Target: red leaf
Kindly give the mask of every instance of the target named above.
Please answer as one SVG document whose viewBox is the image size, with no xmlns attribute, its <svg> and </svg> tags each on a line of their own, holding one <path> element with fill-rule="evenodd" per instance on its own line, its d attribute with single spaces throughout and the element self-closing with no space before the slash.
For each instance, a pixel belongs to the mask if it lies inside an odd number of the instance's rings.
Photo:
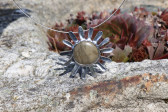
<svg viewBox="0 0 168 112">
<path fill-rule="evenodd" d="M 155 60 L 164 59 L 168 59 L 168 54 L 166 54 L 162 56 L 154 59 Z"/>
<path fill-rule="evenodd" d="M 165 21 L 168 26 L 168 8 L 166 9 L 162 12 L 162 13 L 160 17 L 161 17 L 163 21 Z"/>
</svg>

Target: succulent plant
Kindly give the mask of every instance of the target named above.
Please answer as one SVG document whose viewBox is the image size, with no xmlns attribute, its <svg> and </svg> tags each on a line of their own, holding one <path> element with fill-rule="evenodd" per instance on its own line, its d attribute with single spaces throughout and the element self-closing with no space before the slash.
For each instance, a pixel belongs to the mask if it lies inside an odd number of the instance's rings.
<svg viewBox="0 0 168 112">
<path fill-rule="evenodd" d="M 143 21 L 137 20 L 134 16 L 127 14 L 120 14 L 111 18 L 110 21 L 109 21 L 97 28 L 98 29 L 103 31 L 104 32 L 104 36 L 110 37 L 112 43 L 114 43 L 114 44 L 122 49 L 124 49 L 125 46 L 128 45 L 132 47 L 139 47 L 145 39 L 151 38 L 151 37 L 153 33 L 153 28 L 150 26 L 146 25 Z"/>
<path fill-rule="evenodd" d="M 132 13 L 125 13 L 123 14 L 119 11 L 108 21 L 94 30 L 93 37 L 97 34 L 98 31 L 103 31 L 103 38 L 107 37 L 111 38 L 109 43 L 104 46 L 106 46 L 114 48 L 114 53 L 109 55 L 111 57 L 113 61 L 120 62 L 128 62 L 141 61 L 145 59 L 163 59 L 168 58 L 168 13 L 167 9 L 162 12 L 160 16 L 158 12 L 150 12 L 148 11 L 144 8 L 138 8 L 136 7 Z M 85 12 L 79 12 L 75 18 L 71 14 L 71 18 L 67 20 L 67 25 L 60 24 L 56 24 L 53 28 L 56 29 L 75 32 L 78 31 L 78 26 L 82 26 L 85 29 L 95 26 L 103 21 L 108 17 L 109 17 L 111 13 L 105 11 L 98 14 L 99 13 L 94 13 L 90 16 L 86 16 Z M 71 41 L 73 43 L 67 34 L 65 34 L 54 32 L 49 30 L 48 33 L 49 43 L 48 41 L 49 47 L 49 49 L 59 53 L 61 51 L 72 49 L 63 44 L 62 41 L 64 39 Z M 79 39 L 78 35 L 76 33 L 75 36 Z M 99 43 L 104 39 L 102 39 L 97 43 Z M 115 10 L 111 12 L 113 13 Z"/>
<path fill-rule="evenodd" d="M 153 34 L 153 27 L 148 25 L 143 21 L 136 19 L 135 16 L 133 16 L 129 14 L 118 14 L 110 19 L 109 21 L 100 26 L 101 27 L 96 28 L 96 30 L 102 30 L 104 34 L 104 37 L 110 37 L 110 38 L 112 45 L 111 47 L 115 48 L 117 52 L 120 52 L 120 57 L 117 53 L 114 53 L 114 55 L 112 59 L 114 61 L 121 62 L 125 62 L 126 56 L 128 62 L 130 60 L 128 56 L 130 52 L 125 51 L 125 47 L 128 46 L 132 48 L 133 50 L 133 52 L 142 52 L 139 50 L 135 50 L 137 49 L 141 46 L 143 42 L 148 41 L 148 39 L 152 38 Z M 133 60 L 135 61 L 140 61 L 144 59 L 138 59 L 137 59 L 138 57 Z M 144 57 L 145 60 L 146 59 L 146 55 L 147 53 L 144 53 L 141 55 L 145 54 L 145 56 L 143 56 L 140 58 Z M 133 57 L 134 55 L 130 56 Z M 125 55 L 122 54 L 125 53 Z M 93 24 L 92 26 L 94 26 Z M 120 51 L 119 49 L 120 47 Z M 113 51 L 115 52 L 115 50 Z M 116 54 L 118 55 L 115 55 Z"/>
</svg>

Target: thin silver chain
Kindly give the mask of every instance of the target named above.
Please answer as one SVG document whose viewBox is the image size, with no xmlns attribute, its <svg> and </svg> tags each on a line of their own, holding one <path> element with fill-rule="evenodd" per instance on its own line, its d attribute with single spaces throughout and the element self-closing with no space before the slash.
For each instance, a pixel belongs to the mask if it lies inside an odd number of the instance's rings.
<svg viewBox="0 0 168 112">
<path fill-rule="evenodd" d="M 50 30 L 61 33 L 70 33 L 65 31 L 53 29 L 43 25 L 35 20 L 35 19 L 28 15 L 18 4 L 15 0 L 12 0 L 16 6 L 20 9 L 23 14 L 29 18 L 35 23 L 38 25 L 40 25 L 40 26 L 49 30 Z M 118 9 L 113 12 L 115 13 L 112 13 L 109 17 L 99 24 L 91 28 L 96 28 L 103 24 L 107 21 L 113 16 L 114 16 L 117 11 L 119 10 L 126 0 L 123 0 L 119 7 L 117 8 Z M 83 31 L 88 31 L 89 29 L 89 28 L 85 30 Z M 79 33 L 77 32 L 72 32 L 75 33 Z"/>
</svg>

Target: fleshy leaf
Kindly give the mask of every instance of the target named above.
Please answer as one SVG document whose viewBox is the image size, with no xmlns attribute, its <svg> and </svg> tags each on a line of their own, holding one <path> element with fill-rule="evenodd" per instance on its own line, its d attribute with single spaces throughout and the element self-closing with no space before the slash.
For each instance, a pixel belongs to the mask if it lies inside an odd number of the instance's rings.
<svg viewBox="0 0 168 112">
<path fill-rule="evenodd" d="M 162 56 L 164 51 L 164 44 L 165 43 L 161 42 L 159 43 L 154 56 L 154 59 Z"/>
<path fill-rule="evenodd" d="M 153 46 L 147 46 L 147 48 L 150 60 L 151 59 L 153 59 L 154 53 L 155 50 L 154 50 Z"/>
</svg>

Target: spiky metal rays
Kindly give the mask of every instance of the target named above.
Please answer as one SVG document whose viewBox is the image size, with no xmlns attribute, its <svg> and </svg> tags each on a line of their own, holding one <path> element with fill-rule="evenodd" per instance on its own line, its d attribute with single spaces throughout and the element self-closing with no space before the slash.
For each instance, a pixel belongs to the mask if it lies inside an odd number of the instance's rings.
<svg viewBox="0 0 168 112">
<path fill-rule="evenodd" d="M 94 68 L 92 67 L 95 65 L 100 68 L 101 71 L 105 71 L 106 69 L 100 62 L 99 63 L 100 59 L 104 61 L 110 62 L 112 60 L 106 57 L 100 55 L 103 53 L 110 53 L 114 50 L 112 48 L 108 48 L 100 49 L 102 46 L 109 42 L 109 38 L 104 39 L 99 45 L 98 42 L 99 40 L 103 34 L 102 30 L 101 32 L 100 30 L 92 41 L 91 37 L 92 39 L 93 29 L 94 28 L 90 28 L 88 32 L 88 37 L 89 38 L 85 39 L 84 32 L 81 26 L 79 26 L 78 31 L 80 39 L 79 41 L 74 34 L 70 31 L 69 34 L 70 38 L 73 40 L 74 44 L 66 40 L 63 40 L 63 43 L 68 46 L 72 48 L 72 50 L 66 51 L 59 53 L 62 55 L 66 55 L 70 56 L 70 58 L 65 64 L 65 65 L 69 65 L 72 61 L 75 64 L 73 69 L 72 70 L 70 77 L 74 77 L 78 72 L 80 69 L 81 73 L 81 78 L 85 78 L 88 69 L 90 71 L 92 76 L 94 76 L 95 72 Z"/>
</svg>

